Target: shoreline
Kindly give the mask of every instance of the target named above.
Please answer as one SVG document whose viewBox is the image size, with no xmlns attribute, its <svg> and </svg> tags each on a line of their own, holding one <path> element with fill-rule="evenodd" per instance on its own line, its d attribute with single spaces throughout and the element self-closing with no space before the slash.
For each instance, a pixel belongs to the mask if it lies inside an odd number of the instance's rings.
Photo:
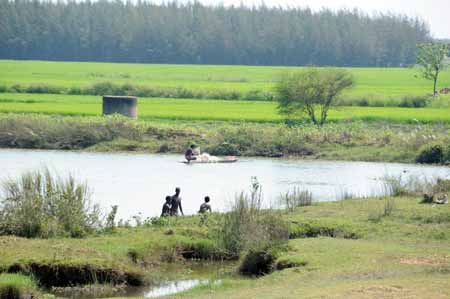
<svg viewBox="0 0 450 299">
<path fill-rule="evenodd" d="M 419 294 L 431 294 L 435 288 L 434 282 L 439 281 L 440 289 L 448 285 L 448 278 L 443 285 L 442 277 L 450 267 L 450 256 L 441 253 L 450 247 L 449 222 L 445 217 L 450 211 L 449 204 L 436 207 L 419 203 L 419 199 L 413 196 L 384 199 L 354 199 L 328 203 L 319 203 L 289 211 L 274 212 L 290 224 L 290 237 L 288 249 L 277 258 L 277 263 L 289 266 L 260 278 L 247 279 L 231 272 L 221 278 L 223 283 L 219 285 L 208 285 L 194 288 L 173 296 L 181 298 L 210 298 L 212 292 L 215 298 L 242 298 L 258 294 L 267 282 L 276 280 L 283 289 L 270 294 L 272 298 L 297 298 L 298 292 L 311 296 L 319 291 L 315 286 L 322 281 L 325 272 L 327 281 L 333 281 L 336 294 L 359 298 L 358 293 L 347 295 L 353 288 L 349 283 L 348 275 L 358 277 L 357 284 L 373 284 L 389 286 L 393 283 L 390 279 L 403 279 L 396 284 L 407 290 L 413 290 Z M 96 234 L 79 240 L 66 238 L 47 239 L 28 239 L 13 237 L 0 237 L 0 272 L 11 271 L 13 265 L 22 267 L 20 273 L 26 274 L 27 265 L 47 265 L 61 274 L 69 270 L 68 266 L 80 269 L 87 267 L 101 271 L 108 269 L 132 275 L 146 285 L 159 270 L 169 267 L 179 272 L 192 262 L 182 256 L 183 248 L 200 249 L 207 261 L 214 264 L 213 257 L 217 249 L 208 231 L 214 230 L 214 222 L 224 214 L 210 214 L 209 225 L 202 227 L 200 216 L 179 217 L 162 226 L 153 225 L 129 228 L 118 228 L 116 232 Z M 383 216 L 384 204 L 389 201 L 395 202 L 394 208 L 390 214 Z M 306 282 L 301 286 L 289 287 L 291 278 Z M 414 278 L 426 277 L 426 283 L 417 288 Z M 173 260 L 166 261 L 167 252 L 175 249 Z M 320 288 L 320 294 L 329 294 L 329 287 Z M 48 255 L 58 257 L 52 261 L 46 259 Z M 388 275 L 384 271 L 396 273 L 394 278 Z M 367 274 L 363 277 L 359 277 L 361 271 Z M 111 244 L 115 244 L 115 249 L 110 251 Z M 160 272 L 167 277 L 171 276 L 166 272 Z M 35 272 L 36 277 L 40 277 L 41 273 Z M 33 271 L 41 271 L 36 266 Z M 46 278 L 52 277 L 49 271 Z M 375 282 L 371 276 L 377 277 Z"/>
<path fill-rule="evenodd" d="M 82 149 L 77 150 L 75 149 L 56 149 L 34 148 L 0 147 L 0 153 L 9 151 L 32 152 L 46 152 L 87 154 L 110 155 L 150 156 L 173 156 L 179 157 L 181 161 L 184 156 L 182 152 L 172 152 L 162 153 L 158 152 L 132 151 L 115 150 L 113 149 L 109 151 Z M 291 156 L 274 157 L 258 156 L 238 156 L 238 162 L 242 160 L 246 162 L 249 160 L 270 160 L 287 162 L 291 161 L 296 162 L 332 162 L 343 163 L 347 162 L 354 163 L 366 163 L 385 164 L 410 165 L 417 167 L 419 166 L 428 167 L 450 167 L 450 164 L 429 164 L 413 162 L 404 162 L 400 161 L 396 162 L 369 160 L 345 160 L 321 159 L 316 157 L 300 156 L 291 155 Z"/>
</svg>

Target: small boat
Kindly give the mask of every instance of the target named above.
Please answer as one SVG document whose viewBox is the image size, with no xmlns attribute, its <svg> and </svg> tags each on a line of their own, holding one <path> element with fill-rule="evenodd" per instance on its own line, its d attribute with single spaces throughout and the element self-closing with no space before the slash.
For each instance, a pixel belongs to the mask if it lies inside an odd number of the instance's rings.
<svg viewBox="0 0 450 299">
<path fill-rule="evenodd" d="M 205 160 L 191 160 L 190 162 L 186 161 L 180 161 L 181 163 L 188 164 L 201 164 L 220 163 L 233 163 L 238 161 L 237 157 L 233 156 L 225 156 L 227 157 L 222 157 L 217 159 Z"/>
</svg>

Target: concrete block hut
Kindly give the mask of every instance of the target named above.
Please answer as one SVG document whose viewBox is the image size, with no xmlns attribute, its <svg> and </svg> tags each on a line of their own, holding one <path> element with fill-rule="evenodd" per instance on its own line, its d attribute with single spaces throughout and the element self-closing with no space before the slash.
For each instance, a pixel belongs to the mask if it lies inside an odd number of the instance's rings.
<svg viewBox="0 0 450 299">
<path fill-rule="evenodd" d="M 139 118 L 138 117 L 137 106 L 137 97 L 127 96 L 103 96 L 103 115 L 108 115 L 116 113 L 135 119 Z"/>
</svg>

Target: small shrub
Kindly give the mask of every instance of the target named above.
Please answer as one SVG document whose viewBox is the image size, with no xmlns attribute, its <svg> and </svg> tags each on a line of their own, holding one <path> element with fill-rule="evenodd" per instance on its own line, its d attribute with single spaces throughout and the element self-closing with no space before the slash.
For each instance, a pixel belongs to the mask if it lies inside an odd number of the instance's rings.
<svg viewBox="0 0 450 299">
<path fill-rule="evenodd" d="M 223 156 L 240 156 L 241 154 L 240 150 L 234 145 L 227 143 L 222 143 L 215 147 L 210 150 L 210 151 L 212 155 Z"/>
<path fill-rule="evenodd" d="M 399 107 L 414 108 L 422 108 L 427 106 L 430 101 L 429 97 L 425 96 L 405 96 L 407 97 L 403 97 L 398 105 Z"/>
<path fill-rule="evenodd" d="M 266 92 L 259 90 L 251 90 L 245 94 L 242 99 L 254 101 L 272 101 L 274 100 L 274 96 L 272 93 Z"/>
<path fill-rule="evenodd" d="M 434 144 L 430 145 L 426 145 L 420 149 L 419 154 L 416 159 L 417 164 L 418 163 L 429 164 L 439 164 L 444 162 L 445 158 L 444 154 L 446 151 L 445 147 L 441 144 Z"/>
<path fill-rule="evenodd" d="M 48 85 L 49 84 L 32 84 L 24 89 L 23 92 L 29 93 L 46 94 L 61 94 L 66 92 L 66 89 L 61 87 Z"/>
<path fill-rule="evenodd" d="M 265 249 L 261 250 L 257 250 L 251 249 L 246 255 L 241 263 L 239 267 L 239 272 L 244 275 L 251 276 L 260 276 L 268 274 L 274 271 L 276 258 L 275 254 L 271 250 Z"/>
<path fill-rule="evenodd" d="M 170 225 L 171 221 L 172 220 L 168 217 L 151 217 L 147 223 L 146 221 L 147 226 L 161 227 L 165 227 Z"/>
<path fill-rule="evenodd" d="M 119 89 L 117 85 L 113 83 L 108 81 L 103 81 L 105 82 L 97 82 L 91 85 L 91 86 L 84 90 L 83 94 L 100 95 L 117 95 L 119 94 L 118 89 Z"/>
<path fill-rule="evenodd" d="M 79 95 L 83 94 L 82 92 L 82 88 L 78 86 L 74 86 L 70 88 L 69 88 L 67 92 L 68 94 L 75 95 Z"/>
<path fill-rule="evenodd" d="M 74 177 L 70 176 L 66 179 L 52 176 L 48 169 L 40 171 L 24 173 L 18 180 L 7 180 L 2 183 L 3 195 L 0 199 L 0 235 L 15 235 L 25 237 L 50 237 L 59 236 L 82 237 L 101 227 L 100 211 L 98 206 L 91 203 L 89 190 L 86 184 L 77 183 Z"/>
</svg>

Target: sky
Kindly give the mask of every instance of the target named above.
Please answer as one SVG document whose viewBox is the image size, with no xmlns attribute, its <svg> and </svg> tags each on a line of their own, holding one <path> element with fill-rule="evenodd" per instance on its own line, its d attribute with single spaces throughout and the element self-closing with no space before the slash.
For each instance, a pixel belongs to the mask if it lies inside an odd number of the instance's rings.
<svg viewBox="0 0 450 299">
<path fill-rule="evenodd" d="M 214 5 L 220 4 L 229 5 L 239 5 L 242 3 L 250 6 L 254 4 L 257 5 L 264 3 L 269 6 L 309 7 L 314 10 L 319 10 L 324 7 L 334 9 L 347 8 L 352 9 L 356 7 L 367 13 L 380 12 L 389 12 L 405 14 L 412 17 L 419 17 L 429 24 L 432 35 L 436 38 L 450 38 L 450 0 L 197 0 L 203 4 Z M 177 2 L 188 2 L 188 0 L 180 0 Z"/>
</svg>

